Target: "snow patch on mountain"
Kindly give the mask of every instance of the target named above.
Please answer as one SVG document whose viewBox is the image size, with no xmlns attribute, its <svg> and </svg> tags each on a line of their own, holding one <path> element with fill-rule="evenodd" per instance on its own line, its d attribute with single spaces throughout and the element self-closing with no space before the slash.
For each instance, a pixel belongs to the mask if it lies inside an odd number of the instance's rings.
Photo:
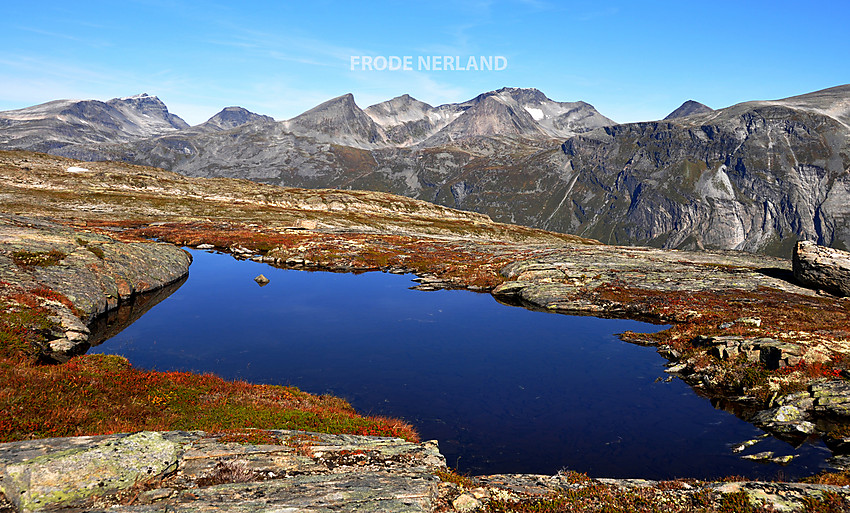
<svg viewBox="0 0 850 513">
<path fill-rule="evenodd" d="M 542 109 L 525 106 L 525 110 L 529 112 L 534 120 L 539 121 L 544 119 L 545 115 Z"/>
</svg>

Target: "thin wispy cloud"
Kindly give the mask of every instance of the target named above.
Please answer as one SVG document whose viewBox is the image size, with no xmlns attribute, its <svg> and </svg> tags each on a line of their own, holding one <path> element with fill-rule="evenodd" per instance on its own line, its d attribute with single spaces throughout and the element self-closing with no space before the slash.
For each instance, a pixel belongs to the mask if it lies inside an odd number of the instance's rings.
<svg viewBox="0 0 850 513">
<path fill-rule="evenodd" d="M 469 55 L 481 53 L 480 45 L 475 42 L 475 37 L 469 33 L 476 30 L 479 25 L 471 23 L 449 26 L 444 29 L 445 37 L 446 41 L 437 41 L 422 47 L 417 48 L 417 53 L 424 55 Z"/>
<path fill-rule="evenodd" d="M 79 31 L 75 33 L 64 33 L 46 30 L 38 28 L 25 26 L 18 26 L 14 29 L 54 39 L 59 39 L 67 41 L 71 41 L 81 43 L 94 48 L 102 48 L 112 46 L 114 45 L 110 42 L 102 39 L 79 35 Z"/>
<path fill-rule="evenodd" d="M 205 40 L 205 43 L 241 49 L 257 57 L 266 57 L 276 60 L 293 62 L 318 66 L 335 66 L 348 63 L 351 55 L 361 55 L 365 54 L 364 50 L 345 46 L 336 45 L 320 39 L 301 37 L 293 35 L 283 35 L 258 31 L 237 29 L 236 33 L 229 39 L 218 38 Z"/>
<path fill-rule="evenodd" d="M 13 57 L 0 58 L 0 65 L 16 70 L 20 73 L 27 73 L 31 76 L 48 76 L 70 81 L 95 81 L 99 82 L 110 81 L 114 79 L 114 74 L 107 70 L 98 71 L 90 67 L 78 66 L 63 60 L 57 60 L 38 55 L 29 56 L 21 55 Z"/>
</svg>

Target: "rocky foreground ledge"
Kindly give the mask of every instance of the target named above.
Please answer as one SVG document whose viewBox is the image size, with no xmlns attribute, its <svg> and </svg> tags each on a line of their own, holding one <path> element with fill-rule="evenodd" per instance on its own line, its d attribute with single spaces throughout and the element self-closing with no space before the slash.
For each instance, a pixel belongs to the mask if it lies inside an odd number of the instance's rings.
<svg viewBox="0 0 850 513">
<path fill-rule="evenodd" d="M 412 511 L 431 511 L 440 480 L 433 472 L 446 466 L 435 445 L 410 443 L 399 439 L 282 431 L 212 434 L 201 432 L 154 432 L 73 438 L 61 438 L 0 444 L 0 477 L 8 508 L 21 512 L 48 511 L 117 511 L 137 512 L 192 511 Z M 255 443 L 235 441 L 253 436 L 262 438 Z"/>
<path fill-rule="evenodd" d="M 821 511 L 825 508 L 850 506 L 850 489 L 836 486 L 754 482 L 712 483 L 689 481 L 656 482 L 641 480 L 590 479 L 580 474 L 564 473 L 553 476 L 529 475 L 507 475 L 466 478 L 448 472 L 435 442 L 416 444 L 398 439 L 272 430 L 211 434 L 200 432 L 148 432 L 72 438 L 58 438 L 0 444 L 0 512 L 113 512 L 143 513 L 164 512 L 321 512 L 340 511 L 433 512 L 503 511 L 527 506 L 529 511 L 587 511 L 755 511 L 755 507 L 779 511 Z M 558 503 L 563 509 L 550 509 Z"/>
</svg>

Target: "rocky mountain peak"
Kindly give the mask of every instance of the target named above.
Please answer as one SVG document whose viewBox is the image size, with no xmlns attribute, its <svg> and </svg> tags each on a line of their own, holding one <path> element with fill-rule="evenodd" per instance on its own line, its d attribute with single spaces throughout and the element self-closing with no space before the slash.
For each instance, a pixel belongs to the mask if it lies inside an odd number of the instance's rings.
<svg viewBox="0 0 850 513">
<path fill-rule="evenodd" d="M 405 146 L 418 143 L 432 135 L 454 118 L 445 115 L 441 110 L 414 98 L 407 93 L 387 101 L 376 104 L 367 108 L 365 112 L 372 120 L 383 128 L 389 141 L 396 145 Z"/>
<path fill-rule="evenodd" d="M 521 104 L 528 104 L 548 102 L 552 102 L 546 95 L 536 88 L 524 88 L 504 87 L 492 92 L 492 94 L 503 96 L 507 96 L 514 99 Z"/>
<path fill-rule="evenodd" d="M 666 120 L 675 119 L 696 114 L 701 114 L 713 112 L 714 110 L 701 103 L 691 100 L 687 100 L 679 107 L 662 119 Z"/>
<path fill-rule="evenodd" d="M 158 97 L 149 95 L 146 92 L 133 96 L 109 100 L 106 104 L 115 108 L 125 114 L 131 122 L 144 126 L 153 127 L 163 123 L 177 129 L 189 128 L 189 125 L 183 119 L 169 112 L 167 107 Z"/>
<path fill-rule="evenodd" d="M 145 92 L 138 94 L 120 98 L 113 99 L 113 101 L 144 101 L 149 99 L 155 101 L 159 101 L 158 97 L 152 96 Z"/>
<path fill-rule="evenodd" d="M 327 101 L 284 123 L 285 128 L 295 134 L 311 137 L 321 141 L 361 148 L 368 148 L 385 145 L 387 141 L 386 135 L 380 126 L 361 109 L 356 104 L 353 94 L 348 93 Z"/>
<path fill-rule="evenodd" d="M 436 134 L 424 142 L 425 145 L 437 145 L 477 136 L 516 135 L 539 138 L 549 136 L 529 113 L 511 98 L 499 95 L 480 95 L 471 101 L 471 105 L 454 120 Z"/>
<path fill-rule="evenodd" d="M 399 124 L 410 121 L 416 121 L 423 118 L 434 109 L 431 105 L 413 98 L 409 94 L 405 94 L 386 101 L 370 106 L 365 111 L 375 122 L 382 126 Z"/>
<path fill-rule="evenodd" d="M 539 90 L 534 88 L 521 88 L 505 87 L 497 90 L 484 93 L 469 101 L 457 106 L 461 108 L 468 108 L 489 98 L 496 98 L 500 101 L 517 109 L 521 109 L 528 113 L 539 127 L 539 131 L 548 137 L 565 138 L 604 126 L 616 125 L 614 121 L 602 115 L 591 105 L 583 101 L 571 102 L 559 102 L 552 100 Z"/>
<path fill-rule="evenodd" d="M 356 112 L 361 110 L 356 104 L 352 93 L 345 94 L 328 100 L 289 120 L 291 122 L 295 124 L 300 124 L 312 122 L 321 119 L 329 119 L 341 116 L 355 116 Z"/>
<path fill-rule="evenodd" d="M 208 130 L 226 130 L 238 127 L 248 123 L 257 122 L 271 122 L 275 120 L 271 117 L 254 113 L 244 108 L 236 106 L 231 106 L 223 109 L 198 127 Z"/>
<path fill-rule="evenodd" d="M 380 110 L 384 111 L 392 109 L 397 109 L 409 108 L 412 106 L 426 106 L 429 108 L 433 108 L 428 104 L 417 99 L 408 94 L 404 94 L 371 106 L 365 110 Z"/>
<path fill-rule="evenodd" d="M 158 97 L 144 94 L 110 100 L 106 102 L 95 100 L 59 100 L 13 111 L 0 112 L 0 121 L 5 133 L 0 136 L 0 146 L 14 147 L 58 153 L 69 156 L 87 158 L 92 154 L 87 150 L 77 149 L 65 151 L 65 147 L 105 143 L 119 143 L 141 138 L 160 135 L 187 128 L 188 124 L 177 116 L 170 113 L 165 105 Z"/>
</svg>

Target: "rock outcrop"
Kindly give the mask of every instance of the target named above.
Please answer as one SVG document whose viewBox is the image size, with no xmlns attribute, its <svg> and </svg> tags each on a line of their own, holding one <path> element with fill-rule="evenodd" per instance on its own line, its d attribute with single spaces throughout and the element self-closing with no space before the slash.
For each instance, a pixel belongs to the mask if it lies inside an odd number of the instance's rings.
<svg viewBox="0 0 850 513">
<path fill-rule="evenodd" d="M 697 337 L 695 343 L 708 346 L 713 346 L 712 354 L 720 360 L 733 360 L 742 356 L 749 362 L 759 363 L 769 370 L 774 370 L 799 364 L 803 359 L 803 349 L 798 345 L 780 341 L 765 337 L 749 337 L 730 335 L 711 337 Z"/>
<path fill-rule="evenodd" d="M 807 294 L 812 292 L 773 276 L 770 268 L 777 270 L 787 267 L 787 261 L 768 258 L 755 258 L 742 253 L 704 252 L 674 252 L 649 248 L 614 247 L 609 246 L 587 246 L 551 250 L 535 258 L 511 263 L 500 271 L 507 280 L 492 291 L 495 297 L 516 300 L 525 305 L 546 310 L 607 315 L 646 315 L 650 313 L 637 310 L 628 300 L 620 301 L 594 296 L 594 292 L 607 291 L 613 286 L 656 292 L 710 293 L 724 290 L 751 291 L 767 287 Z"/>
<path fill-rule="evenodd" d="M 794 249 L 792 261 L 794 277 L 803 284 L 835 294 L 846 296 L 850 295 L 850 253 L 844 251 L 818 245 L 811 241 L 798 241 Z"/>
<path fill-rule="evenodd" d="M 813 410 L 829 414 L 835 417 L 850 417 L 850 382 L 843 380 L 835 380 L 822 383 L 817 383 L 811 386 L 811 395 L 814 399 Z"/>
<path fill-rule="evenodd" d="M 416 444 L 397 439 L 284 431 L 247 432 L 242 433 L 209 434 L 201 432 L 151 432 L 72 438 L 58 438 L 0 444 L 0 487 L 8 502 L 20 513 L 43 511 L 105 511 L 117 506 L 124 512 L 219 511 L 223 503 L 229 511 L 362 511 L 433 512 L 439 481 L 434 472 L 445 468 L 445 461 L 434 443 Z M 258 441 L 250 442 L 251 436 L 259 436 Z"/>
<path fill-rule="evenodd" d="M 47 290 L 57 292 L 69 300 L 75 311 L 62 302 L 48 300 L 43 303 L 51 312 L 56 328 L 48 347 L 41 348 L 44 357 L 62 361 L 86 348 L 90 332 L 87 326 L 95 317 L 114 309 L 139 294 L 159 289 L 186 276 L 191 260 L 189 253 L 171 245 L 155 243 L 124 243 L 103 235 L 77 230 L 42 219 L 0 213 L 0 281 L 19 287 L 22 291 Z"/>
</svg>

